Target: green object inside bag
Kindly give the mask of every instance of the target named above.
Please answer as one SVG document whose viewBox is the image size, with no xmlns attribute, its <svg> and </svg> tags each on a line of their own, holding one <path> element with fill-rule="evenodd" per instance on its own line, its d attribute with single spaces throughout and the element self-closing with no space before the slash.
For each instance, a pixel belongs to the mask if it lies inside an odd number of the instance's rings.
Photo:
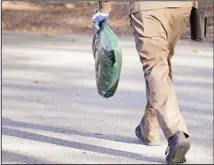
<svg viewBox="0 0 214 165">
<path fill-rule="evenodd" d="M 100 22 L 100 30 L 97 31 L 94 36 L 92 46 L 92 50 L 95 60 L 95 61 L 96 83 L 98 92 L 100 95 L 106 98 L 113 96 L 116 91 L 120 78 L 122 63 L 122 53 L 121 49 L 119 45 L 118 39 L 116 35 L 108 24 L 104 22 Z"/>
</svg>

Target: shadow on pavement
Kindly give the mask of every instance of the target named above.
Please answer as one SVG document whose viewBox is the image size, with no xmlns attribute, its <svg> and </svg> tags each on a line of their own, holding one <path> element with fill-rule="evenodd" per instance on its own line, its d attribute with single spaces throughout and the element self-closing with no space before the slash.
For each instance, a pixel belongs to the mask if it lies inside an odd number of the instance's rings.
<svg viewBox="0 0 214 165">
<path fill-rule="evenodd" d="M 161 159 L 154 157 L 143 156 L 142 154 L 138 154 L 130 152 L 123 151 L 109 148 L 101 147 L 93 145 L 76 142 L 65 140 L 60 139 L 42 135 L 27 132 L 14 129 L 8 128 L 3 127 L 2 130 L 3 135 L 13 136 L 16 137 L 32 140 L 37 141 L 54 144 L 62 146 L 67 147 L 84 150 L 93 152 L 105 154 L 115 156 L 117 156 L 129 158 L 137 160 L 141 160 L 146 161 L 157 163 L 163 163 L 165 162 Z"/>
<path fill-rule="evenodd" d="M 28 123 L 24 122 L 14 121 L 10 119 L 2 117 L 2 125 L 5 126 L 10 126 L 22 128 L 27 128 L 39 130 L 49 131 L 57 133 L 63 133 L 67 134 L 78 135 L 86 137 L 90 137 L 100 139 L 116 141 L 120 142 L 136 144 L 141 144 L 140 140 L 134 137 L 126 137 L 118 135 L 109 135 L 98 133 L 93 133 L 83 132 L 76 130 L 61 128 L 53 126 L 48 126 L 37 124 Z"/>
</svg>

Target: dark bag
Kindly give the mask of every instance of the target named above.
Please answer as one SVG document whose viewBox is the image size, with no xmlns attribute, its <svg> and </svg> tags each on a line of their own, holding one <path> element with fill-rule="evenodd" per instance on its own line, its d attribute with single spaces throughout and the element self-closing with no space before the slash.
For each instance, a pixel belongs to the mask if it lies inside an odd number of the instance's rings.
<svg viewBox="0 0 214 165">
<path fill-rule="evenodd" d="M 190 20 L 191 34 L 191 39 L 199 42 L 203 41 L 206 37 L 207 20 L 207 17 L 205 17 L 205 13 L 194 7 L 193 6 L 191 12 L 190 16 Z"/>
<path fill-rule="evenodd" d="M 113 96 L 116 91 L 119 82 L 122 64 L 122 52 L 116 35 L 112 30 L 108 24 L 104 22 L 103 22 L 101 23 L 100 24 L 100 30 L 97 31 L 94 36 L 92 46 L 92 52 L 94 56 L 95 60 L 95 61 L 96 83 L 98 92 L 100 95 L 106 98 Z"/>
</svg>

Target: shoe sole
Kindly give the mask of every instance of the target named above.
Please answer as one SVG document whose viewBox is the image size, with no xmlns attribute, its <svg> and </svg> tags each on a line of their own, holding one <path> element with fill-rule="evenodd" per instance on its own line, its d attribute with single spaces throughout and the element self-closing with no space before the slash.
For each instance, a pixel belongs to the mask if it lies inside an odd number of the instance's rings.
<svg viewBox="0 0 214 165">
<path fill-rule="evenodd" d="M 185 155 L 186 155 L 190 148 L 190 143 L 186 142 L 187 143 L 183 143 L 178 146 L 177 147 L 177 148 L 172 151 L 169 158 L 168 157 L 167 163 L 170 164 L 174 164 L 185 163 L 186 161 Z"/>
</svg>

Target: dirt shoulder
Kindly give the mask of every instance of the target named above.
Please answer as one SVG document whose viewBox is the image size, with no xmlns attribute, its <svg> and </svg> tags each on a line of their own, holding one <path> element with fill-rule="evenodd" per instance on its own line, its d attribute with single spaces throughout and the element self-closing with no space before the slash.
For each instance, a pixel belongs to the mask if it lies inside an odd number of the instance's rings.
<svg viewBox="0 0 214 165">
<path fill-rule="evenodd" d="M 93 29 L 91 19 L 92 15 L 93 17 L 93 12 L 97 5 L 96 3 L 83 3 L 62 4 L 64 3 L 58 4 L 45 4 L 37 3 L 15 2 L 3 2 L 2 11 L 3 29 L 11 31 L 20 31 L 35 32 L 52 35 L 59 33 L 65 33 L 69 32 L 74 33 L 78 33 L 82 32 L 87 33 L 93 33 Z M 118 34 L 131 34 L 131 29 L 129 26 L 127 11 L 123 9 L 127 7 L 125 3 L 118 3 L 113 6 L 113 11 L 111 17 L 110 23 L 114 29 Z"/>
<path fill-rule="evenodd" d="M 2 17 L 3 29 L 10 31 L 18 31 L 35 32 L 40 33 L 46 35 L 55 35 L 58 33 L 93 33 L 93 29 L 91 19 L 94 10 L 97 6 L 97 2 L 74 2 L 69 4 L 61 3 L 49 4 L 51 3 L 27 2 L 17 2 L 3 1 L 2 4 Z M 132 30 L 129 24 L 129 18 L 127 12 L 127 2 L 116 2 L 118 3 L 113 3 L 113 7 L 109 22 L 114 30 L 118 35 L 132 35 Z M 204 10 L 208 10 L 209 21 L 208 22 L 208 40 L 213 42 L 213 6 L 205 4 L 200 7 Z M 190 28 L 188 27 L 182 36 L 182 38 L 190 38 L 189 31 Z"/>
</svg>

